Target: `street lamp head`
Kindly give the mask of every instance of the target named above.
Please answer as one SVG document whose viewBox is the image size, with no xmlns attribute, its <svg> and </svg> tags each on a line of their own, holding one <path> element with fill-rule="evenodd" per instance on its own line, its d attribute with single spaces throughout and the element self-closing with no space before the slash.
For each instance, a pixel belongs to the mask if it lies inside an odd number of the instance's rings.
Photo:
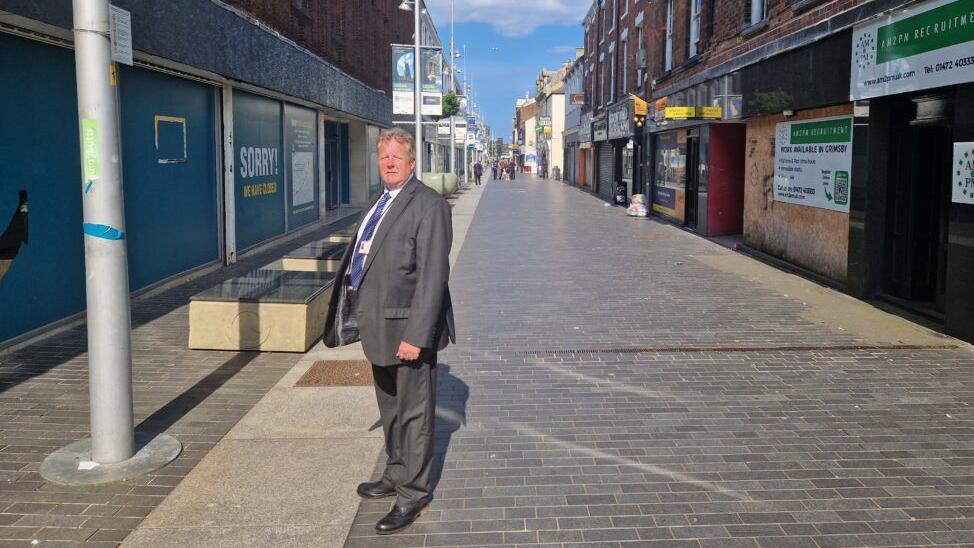
<svg viewBox="0 0 974 548">
<path fill-rule="evenodd" d="M 411 0 L 403 0 L 399 6 L 398 8 L 401 10 L 406 11 L 412 11 L 412 5 L 410 1 Z"/>
</svg>

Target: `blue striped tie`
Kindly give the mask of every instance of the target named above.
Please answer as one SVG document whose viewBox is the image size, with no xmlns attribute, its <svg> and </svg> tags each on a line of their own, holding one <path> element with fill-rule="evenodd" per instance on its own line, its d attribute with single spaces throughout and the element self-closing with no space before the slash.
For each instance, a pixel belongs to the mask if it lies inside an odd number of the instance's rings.
<svg viewBox="0 0 974 548">
<path fill-rule="evenodd" d="M 361 237 L 356 244 L 354 252 L 349 275 L 352 289 L 357 291 L 362 280 L 367 255 L 360 252 L 360 244 L 371 240 L 386 206 L 391 198 L 390 192 L 385 192 L 378 202 L 376 207 L 373 213 L 368 220 L 362 233 Z"/>
</svg>

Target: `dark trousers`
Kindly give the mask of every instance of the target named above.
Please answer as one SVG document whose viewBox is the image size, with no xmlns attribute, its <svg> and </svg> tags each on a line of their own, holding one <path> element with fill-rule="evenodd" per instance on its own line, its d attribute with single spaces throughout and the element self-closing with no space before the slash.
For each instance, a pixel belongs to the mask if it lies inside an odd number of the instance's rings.
<svg viewBox="0 0 974 548">
<path fill-rule="evenodd" d="M 423 351 L 417 363 L 380 367 L 373 365 L 373 370 L 377 399 L 383 427 L 387 460 L 382 480 L 387 485 L 396 487 L 398 505 L 412 505 L 424 498 L 432 499 L 431 469 L 434 452 L 434 433 L 436 396 L 436 353 Z"/>
</svg>

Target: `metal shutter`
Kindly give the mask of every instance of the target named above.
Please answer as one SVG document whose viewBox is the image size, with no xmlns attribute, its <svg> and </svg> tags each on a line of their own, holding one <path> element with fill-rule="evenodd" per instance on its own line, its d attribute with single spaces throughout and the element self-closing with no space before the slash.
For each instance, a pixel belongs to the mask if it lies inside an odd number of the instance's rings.
<svg viewBox="0 0 974 548">
<path fill-rule="evenodd" d="M 599 194 L 611 199 L 614 192 L 614 185 L 613 176 L 615 170 L 613 148 L 609 143 L 604 143 L 599 146 L 598 157 L 599 161 L 598 186 L 598 190 Z"/>
</svg>

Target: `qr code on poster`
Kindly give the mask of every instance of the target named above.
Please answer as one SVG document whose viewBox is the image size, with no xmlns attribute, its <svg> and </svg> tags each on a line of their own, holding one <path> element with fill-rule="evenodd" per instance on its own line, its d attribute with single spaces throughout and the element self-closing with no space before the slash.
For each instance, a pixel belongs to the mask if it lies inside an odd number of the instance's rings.
<svg viewBox="0 0 974 548">
<path fill-rule="evenodd" d="M 835 174 L 835 203 L 844 205 L 849 203 L 849 179 L 848 172 L 844 171 L 837 171 Z"/>
</svg>

